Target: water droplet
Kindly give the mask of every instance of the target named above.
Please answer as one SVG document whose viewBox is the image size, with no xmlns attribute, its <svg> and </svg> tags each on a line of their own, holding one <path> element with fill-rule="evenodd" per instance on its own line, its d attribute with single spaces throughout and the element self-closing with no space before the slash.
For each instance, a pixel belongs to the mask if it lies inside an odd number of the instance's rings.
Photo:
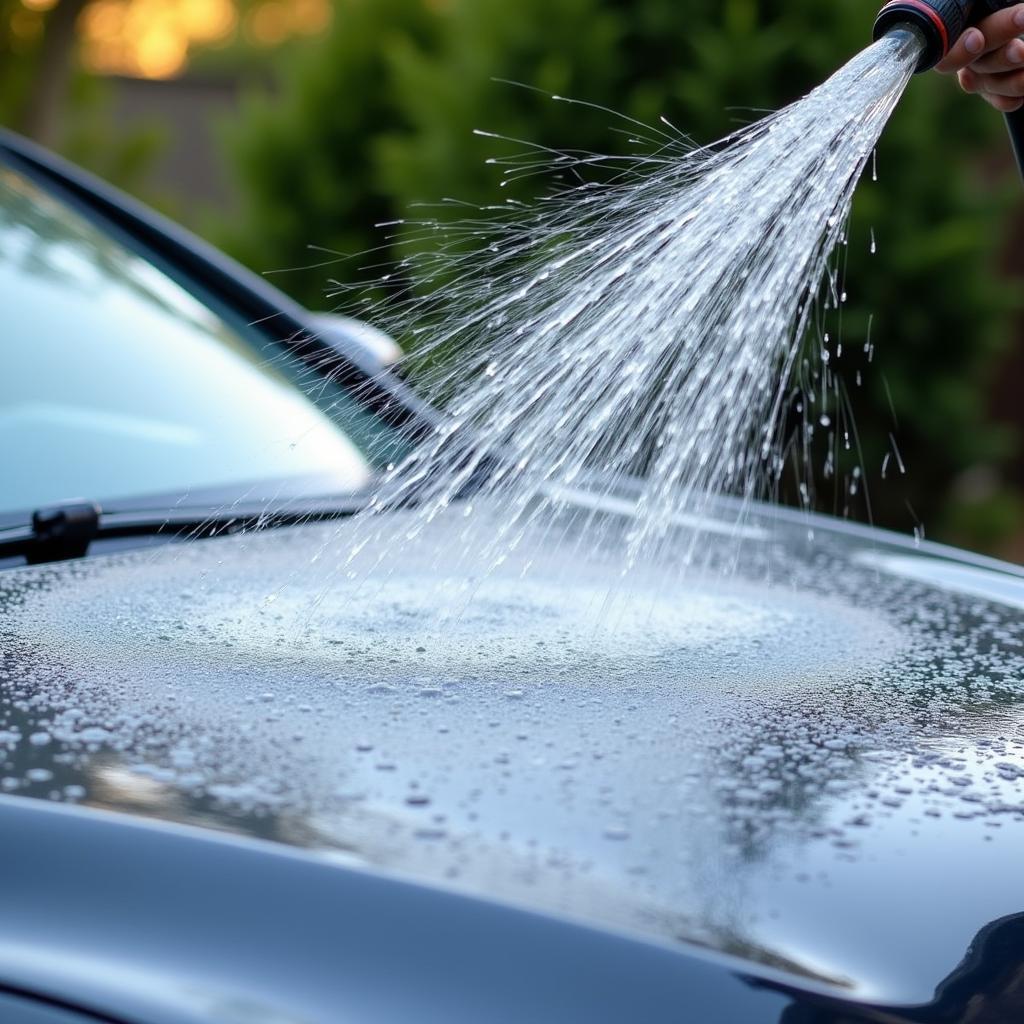
<svg viewBox="0 0 1024 1024">
<path fill-rule="evenodd" d="M 624 841 L 629 839 L 631 835 L 630 831 L 624 827 L 620 826 L 610 826 L 604 829 L 603 835 L 607 839 L 617 841 Z"/>
</svg>

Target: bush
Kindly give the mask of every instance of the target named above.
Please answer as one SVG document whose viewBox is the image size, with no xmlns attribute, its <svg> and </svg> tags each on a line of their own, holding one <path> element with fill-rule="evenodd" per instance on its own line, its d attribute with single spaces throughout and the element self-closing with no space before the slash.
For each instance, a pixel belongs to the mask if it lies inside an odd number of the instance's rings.
<svg viewBox="0 0 1024 1024">
<path fill-rule="evenodd" d="M 309 50 L 290 53 L 278 91 L 248 96 L 238 126 L 226 125 L 229 155 L 240 191 L 237 214 L 230 223 L 210 226 L 218 243 L 245 263 L 262 272 L 276 272 L 274 282 L 314 309 L 322 306 L 329 276 L 346 274 L 346 264 L 332 260 L 332 254 L 359 253 L 380 243 L 373 224 L 393 218 L 396 202 L 385 184 L 376 147 L 382 135 L 408 123 L 408 117 L 397 97 L 392 69 L 395 52 L 412 48 L 434 49 L 438 24 L 421 0 L 349 0 L 336 20 L 334 32 Z"/>
</svg>

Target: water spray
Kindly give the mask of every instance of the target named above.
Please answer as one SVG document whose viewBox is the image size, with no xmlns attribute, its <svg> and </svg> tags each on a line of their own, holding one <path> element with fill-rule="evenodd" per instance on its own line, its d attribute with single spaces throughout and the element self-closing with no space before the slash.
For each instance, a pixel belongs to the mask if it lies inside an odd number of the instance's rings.
<svg viewBox="0 0 1024 1024">
<path fill-rule="evenodd" d="M 1015 5 L 1016 1 L 982 0 L 891 0 L 880 11 L 876 19 L 873 33 L 876 40 L 894 33 L 905 33 L 908 37 L 908 45 L 917 45 L 921 51 L 916 69 L 917 73 L 929 70 L 939 63 L 967 27 L 998 11 Z M 1011 141 L 1018 165 L 1024 176 L 1024 107 L 1017 111 L 1005 114 Z"/>
<path fill-rule="evenodd" d="M 814 500 L 807 468 L 815 440 L 828 454 L 822 477 L 829 480 L 838 512 L 865 493 L 860 475 L 842 468 L 861 454 L 835 368 L 843 347 L 825 328 L 842 322 L 851 201 L 886 124 L 914 73 L 941 60 L 974 6 L 895 0 L 880 15 L 878 39 L 803 98 L 710 146 L 695 146 L 664 119 L 654 128 L 626 119 L 631 138 L 646 151 L 632 158 L 539 148 L 490 162 L 505 166 L 508 182 L 547 169 L 557 181 L 537 202 L 484 207 L 459 224 L 403 221 L 413 247 L 398 269 L 413 284 L 408 303 L 371 310 L 374 320 L 401 333 L 419 322 L 412 374 L 446 415 L 434 433 L 388 469 L 358 529 L 367 531 L 354 550 L 389 551 L 428 534 L 437 516 L 459 516 L 454 540 L 441 556 L 449 572 L 454 551 L 474 580 L 496 571 L 536 536 L 560 536 L 583 556 L 620 552 L 622 575 L 651 566 L 710 566 L 706 535 L 718 532 L 743 540 L 743 503 L 719 512 L 721 495 L 750 499 L 776 494 L 793 471 L 805 507 Z M 411 520 L 381 519 L 372 513 L 413 502 Z M 789 408 L 802 414 L 797 431 L 786 428 Z M 868 332 L 861 339 L 869 360 L 872 347 Z M 607 171 L 609 180 L 594 182 L 595 169 Z"/>
</svg>

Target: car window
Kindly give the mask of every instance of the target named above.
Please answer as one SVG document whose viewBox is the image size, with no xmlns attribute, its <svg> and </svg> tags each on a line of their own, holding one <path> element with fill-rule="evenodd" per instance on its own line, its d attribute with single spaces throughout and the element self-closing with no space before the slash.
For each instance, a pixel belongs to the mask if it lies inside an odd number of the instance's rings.
<svg viewBox="0 0 1024 1024">
<path fill-rule="evenodd" d="M 387 447 L 389 429 L 348 393 L 310 375 L 265 334 L 244 323 L 230 323 L 146 259 L 16 171 L 0 168 L 0 515 L 75 497 L 103 500 L 234 487 L 241 493 L 255 482 L 316 480 L 333 491 L 351 493 L 365 487 L 373 472 L 374 452 Z M 315 386 L 316 404 L 304 391 Z"/>
</svg>

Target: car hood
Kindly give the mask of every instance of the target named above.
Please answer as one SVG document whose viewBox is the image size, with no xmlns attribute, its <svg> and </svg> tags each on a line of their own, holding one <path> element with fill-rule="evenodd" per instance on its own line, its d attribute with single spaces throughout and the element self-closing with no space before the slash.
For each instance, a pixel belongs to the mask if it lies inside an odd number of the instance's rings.
<svg viewBox="0 0 1024 1024">
<path fill-rule="evenodd" d="M 725 504 L 712 519 L 680 522 L 657 562 L 623 572 L 618 554 L 633 508 L 631 496 L 563 493 L 559 515 L 499 547 L 483 568 L 464 532 L 468 506 L 426 525 L 407 512 L 12 571 L 0 576 L 0 743 L 6 751 L 1 787 L 11 794 L 68 801 L 273 839 L 360 865 L 669 941 L 698 943 L 876 1003 L 926 1003 L 991 923 L 1024 910 L 1024 630 L 1024 577 L 1011 567 L 817 517 Z M 502 524 L 477 508 L 472 517 L 491 536 Z M 696 551 L 700 568 L 673 561 L 670 551 Z"/>
</svg>

